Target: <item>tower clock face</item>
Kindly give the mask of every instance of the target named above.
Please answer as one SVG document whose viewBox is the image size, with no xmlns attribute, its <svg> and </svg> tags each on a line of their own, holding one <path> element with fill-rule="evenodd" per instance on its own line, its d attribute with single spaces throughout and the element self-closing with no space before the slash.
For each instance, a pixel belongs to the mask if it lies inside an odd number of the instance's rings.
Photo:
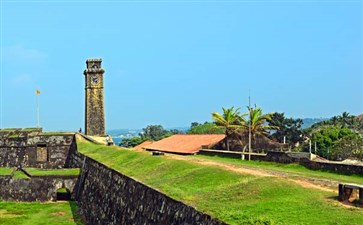
<svg viewBox="0 0 363 225">
<path fill-rule="evenodd" d="M 99 79 L 97 78 L 99 77 L 93 76 L 91 78 L 91 82 L 95 84 L 97 84 Z"/>
</svg>

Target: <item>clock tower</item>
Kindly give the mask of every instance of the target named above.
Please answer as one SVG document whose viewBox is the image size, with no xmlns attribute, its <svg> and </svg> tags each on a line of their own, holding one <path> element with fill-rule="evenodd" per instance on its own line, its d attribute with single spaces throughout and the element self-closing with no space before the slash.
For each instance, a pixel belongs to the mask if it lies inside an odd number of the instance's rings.
<svg viewBox="0 0 363 225">
<path fill-rule="evenodd" d="M 87 66 L 84 72 L 85 78 L 85 134 L 92 136 L 105 136 L 105 128 L 104 105 L 104 90 L 103 75 L 105 71 L 101 67 L 102 59 L 89 59 L 85 62 Z"/>
</svg>

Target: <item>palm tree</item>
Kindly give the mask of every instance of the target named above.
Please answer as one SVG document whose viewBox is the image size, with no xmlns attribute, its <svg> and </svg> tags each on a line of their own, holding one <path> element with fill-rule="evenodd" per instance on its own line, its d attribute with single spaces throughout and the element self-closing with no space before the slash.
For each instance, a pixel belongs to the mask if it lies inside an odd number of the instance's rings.
<svg viewBox="0 0 363 225">
<path fill-rule="evenodd" d="M 350 126 L 354 125 L 354 116 L 351 115 L 347 112 L 343 112 L 341 116 L 338 116 L 338 117 L 340 120 L 341 121 L 341 125 L 343 128 L 348 127 L 352 127 Z"/>
<path fill-rule="evenodd" d="M 339 117 L 337 116 L 333 116 L 330 120 L 332 123 L 332 125 L 337 126 L 337 125 L 339 121 Z"/>
<path fill-rule="evenodd" d="M 249 129 L 250 126 L 251 137 L 254 139 L 256 135 L 267 135 L 269 130 L 273 129 L 277 129 L 277 127 L 275 126 L 270 126 L 265 123 L 271 120 L 272 113 L 264 114 L 263 115 L 262 109 L 257 107 L 253 108 L 248 106 L 247 108 L 249 112 L 249 115 L 247 127 Z"/>
<path fill-rule="evenodd" d="M 212 115 L 213 120 L 217 127 L 223 128 L 225 129 L 226 139 L 226 146 L 228 151 L 230 150 L 229 143 L 229 136 L 234 133 L 237 128 L 241 128 L 246 122 L 244 118 L 245 114 L 240 115 L 239 111 L 240 107 L 235 109 L 234 107 L 228 108 L 227 109 L 222 107 L 223 112 L 223 116 L 217 112 L 213 112 Z"/>
</svg>

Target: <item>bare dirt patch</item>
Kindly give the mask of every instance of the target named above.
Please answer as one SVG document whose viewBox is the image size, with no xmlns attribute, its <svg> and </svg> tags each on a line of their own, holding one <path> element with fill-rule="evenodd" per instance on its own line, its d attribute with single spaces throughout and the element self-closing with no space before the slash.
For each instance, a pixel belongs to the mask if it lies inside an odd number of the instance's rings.
<svg viewBox="0 0 363 225">
<path fill-rule="evenodd" d="M 247 174 L 256 176 L 260 176 L 281 177 L 286 179 L 291 182 L 295 183 L 302 186 L 302 187 L 337 193 L 337 188 L 338 184 L 337 182 L 323 179 L 315 178 L 302 177 L 296 174 L 278 171 L 273 171 L 264 169 L 254 168 L 249 168 L 245 166 L 239 165 L 234 165 L 226 163 L 218 162 L 206 159 L 194 158 L 189 157 L 180 155 L 170 154 L 166 154 L 166 157 L 178 160 L 191 161 L 189 162 L 205 165 L 218 167 L 230 171 L 232 171 L 243 174 Z"/>
<path fill-rule="evenodd" d="M 211 161 L 206 160 L 202 159 L 194 159 L 191 161 L 203 165 L 214 166 L 225 169 L 225 170 L 232 171 L 244 174 L 247 174 L 259 176 L 274 176 L 273 174 L 267 173 L 263 171 L 259 170 L 251 169 L 243 167 L 227 164 Z M 182 157 L 180 160 L 184 160 Z"/>
<path fill-rule="evenodd" d="M 67 214 L 64 212 L 55 212 L 50 214 L 53 216 L 64 216 Z"/>
<path fill-rule="evenodd" d="M 339 191 L 336 190 L 331 189 L 333 188 L 326 187 L 319 185 L 317 185 L 302 179 L 288 179 L 288 180 L 300 185 L 306 188 L 310 188 L 317 189 L 324 191 L 336 193 Z"/>
</svg>

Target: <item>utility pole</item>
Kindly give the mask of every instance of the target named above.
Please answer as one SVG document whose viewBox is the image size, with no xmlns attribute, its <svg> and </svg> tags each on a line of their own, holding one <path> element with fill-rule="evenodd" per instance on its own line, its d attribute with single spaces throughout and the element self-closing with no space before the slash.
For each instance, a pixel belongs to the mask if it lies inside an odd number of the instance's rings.
<svg viewBox="0 0 363 225">
<path fill-rule="evenodd" d="M 314 145 L 315 149 L 315 154 L 316 156 L 317 149 L 317 145 L 315 141 L 315 147 Z"/>
<path fill-rule="evenodd" d="M 252 123 L 251 118 L 251 102 L 250 93 L 250 89 L 249 92 L 249 157 L 248 159 L 250 162 L 251 158 L 251 121 Z"/>
</svg>

